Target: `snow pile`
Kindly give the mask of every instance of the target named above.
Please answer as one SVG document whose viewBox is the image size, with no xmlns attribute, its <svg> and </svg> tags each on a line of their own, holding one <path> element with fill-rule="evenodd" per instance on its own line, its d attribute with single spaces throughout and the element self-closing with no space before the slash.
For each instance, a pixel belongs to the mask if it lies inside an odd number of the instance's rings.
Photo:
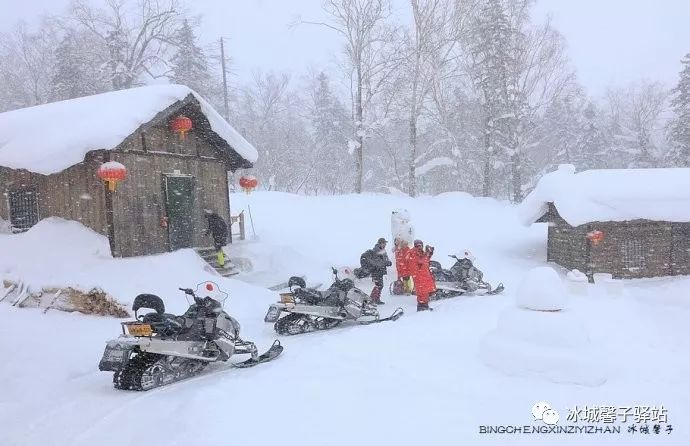
<svg viewBox="0 0 690 446">
<path fill-rule="evenodd" d="M 606 380 L 602 366 L 605 359 L 590 341 L 587 331 L 573 313 L 560 310 L 564 307 L 566 294 L 563 285 L 555 271 L 548 267 L 540 267 L 531 270 L 520 285 L 516 299 L 517 305 L 503 311 L 499 317 L 496 329 L 485 336 L 481 343 L 480 357 L 488 365 L 510 375 L 531 376 L 559 383 L 570 383 L 591 386 L 602 385 Z"/>
<path fill-rule="evenodd" d="M 24 282 L 33 293 L 43 289 L 71 287 L 86 293 L 94 288 L 100 288 L 128 307 L 137 294 L 148 292 L 170 298 L 171 308 L 181 310 L 186 309 L 186 302 L 177 287 L 192 287 L 206 280 L 217 280 L 221 279 L 191 250 L 184 250 L 173 253 L 137 258 L 115 259 L 111 257 L 107 238 L 76 222 L 52 217 L 41 221 L 24 234 L 0 235 L 0 281 Z"/>
<path fill-rule="evenodd" d="M 217 111 L 197 93 L 183 85 L 155 85 L 112 92 L 0 113 L 0 126 L 3 130 L 0 140 L 0 166 L 16 169 L 24 169 L 46 175 L 59 172 L 82 161 L 87 153 L 94 150 L 112 150 L 142 125 L 150 121 L 160 112 L 191 94 L 196 98 L 213 131 L 226 141 L 238 154 L 250 162 L 256 162 L 258 155 L 256 149 L 225 121 Z"/>
<path fill-rule="evenodd" d="M 586 275 L 577 269 L 574 269 L 570 271 L 569 270 L 566 276 L 569 281 L 576 282 L 588 282 L 588 279 Z"/>
<path fill-rule="evenodd" d="M 7 234 L 11 233 L 11 227 L 10 222 L 0 218 L 0 234 Z"/>
<path fill-rule="evenodd" d="M 595 221 L 623 221 L 639 219 L 645 219 L 657 221 L 690 222 L 690 168 L 628 169 L 608 169 L 592 170 L 576 173 L 573 165 L 562 165 L 555 171 L 547 174 L 542 177 L 536 187 L 519 206 L 519 213 L 524 224 L 532 224 L 548 211 L 548 203 L 554 203 L 560 216 L 572 226 L 576 226 Z"/>
<path fill-rule="evenodd" d="M 560 278 L 554 269 L 550 267 L 538 267 L 529 271 L 520 285 L 516 298 L 516 303 L 518 307 L 529 310 L 544 311 L 556 311 L 561 310 L 565 307 L 567 294 L 562 282 Z"/>
</svg>

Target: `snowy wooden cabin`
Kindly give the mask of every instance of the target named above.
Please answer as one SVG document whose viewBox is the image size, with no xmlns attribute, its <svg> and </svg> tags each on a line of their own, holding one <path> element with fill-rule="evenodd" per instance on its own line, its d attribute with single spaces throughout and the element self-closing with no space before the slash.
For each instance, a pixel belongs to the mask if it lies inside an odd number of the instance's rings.
<svg viewBox="0 0 690 446">
<path fill-rule="evenodd" d="M 563 165 L 556 171 L 545 175 L 518 208 L 525 223 L 545 222 L 549 224 L 548 233 L 547 260 L 569 269 L 577 269 L 590 275 L 594 273 L 610 273 L 616 278 L 634 278 L 690 274 L 690 168 L 649 169 L 593 170 L 576 173 L 573 165 Z"/>
<path fill-rule="evenodd" d="M 8 220 L 14 232 L 26 231 L 43 218 L 54 216 L 77 221 L 108 237 L 113 256 L 134 256 L 165 252 L 182 248 L 207 246 L 213 243 L 202 235 L 207 223 L 202 210 L 210 208 L 229 221 L 230 211 L 227 172 L 242 168 L 250 168 L 257 158 L 257 151 L 204 100 L 189 88 L 178 85 L 157 85 L 113 92 L 12 111 L 0 114 L 0 190 L 5 198 L 0 203 L 0 218 Z M 126 168 L 126 177 L 112 192 L 97 175 L 100 165 L 109 161 L 120 163 Z"/>
</svg>

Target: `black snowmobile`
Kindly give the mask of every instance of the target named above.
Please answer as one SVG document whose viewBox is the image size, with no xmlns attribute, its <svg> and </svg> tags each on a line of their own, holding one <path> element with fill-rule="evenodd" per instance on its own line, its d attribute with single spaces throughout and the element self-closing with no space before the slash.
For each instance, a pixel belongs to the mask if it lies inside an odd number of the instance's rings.
<svg viewBox="0 0 690 446">
<path fill-rule="evenodd" d="M 250 358 L 242 362 L 232 363 L 233 367 L 246 368 L 275 359 L 284 350 L 277 339 L 265 353 L 259 355 L 255 344 L 239 338 L 240 324 L 223 310 L 221 302 L 207 294 L 205 290 L 220 292 L 211 281 L 199 286 L 196 291 L 180 288 L 187 296 L 193 297 L 194 302 L 182 316 L 165 313 L 164 303 L 160 297 L 150 294 L 141 294 L 136 297 L 132 307 L 136 320 L 122 323 L 123 335 L 108 342 L 98 368 L 102 371 L 112 371 L 114 387 L 118 389 L 145 391 L 199 374 L 209 363 L 229 360 L 233 355 L 250 354 Z M 142 307 L 155 311 L 142 315 L 137 313 Z M 205 293 L 206 297 L 197 296 Z"/>
<path fill-rule="evenodd" d="M 455 255 L 449 255 L 456 260 L 455 264 L 449 269 L 443 269 L 441 265 L 438 261 L 430 261 L 430 269 L 436 282 L 437 291 L 429 297 L 434 300 L 459 296 L 465 294 L 492 295 L 501 293 L 504 289 L 502 282 L 494 289 L 488 282 L 483 281 L 483 274 L 479 269 L 475 267 L 471 259 L 466 257 L 459 257 Z"/>
<path fill-rule="evenodd" d="M 313 288 L 307 288 L 304 279 L 300 277 L 291 277 L 288 283 L 290 293 L 281 293 L 281 302 L 271 305 L 265 317 L 265 322 L 275 322 L 274 328 L 277 333 L 283 335 L 291 335 L 332 328 L 345 321 L 354 321 L 360 325 L 396 320 L 404 314 L 402 308 L 397 308 L 389 317 L 380 318 L 376 305 L 372 304 L 368 295 L 354 286 L 354 282 L 350 279 L 339 279 L 337 270 L 332 268 L 335 279 L 332 285 L 326 291 L 320 291 Z M 288 313 L 282 317 L 283 313 Z"/>
</svg>

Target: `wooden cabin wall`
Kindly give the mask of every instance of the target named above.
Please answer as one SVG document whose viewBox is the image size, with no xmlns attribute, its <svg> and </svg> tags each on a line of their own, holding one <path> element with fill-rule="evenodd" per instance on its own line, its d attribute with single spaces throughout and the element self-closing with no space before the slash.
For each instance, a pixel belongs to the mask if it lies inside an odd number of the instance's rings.
<svg viewBox="0 0 690 446">
<path fill-rule="evenodd" d="M 577 269 L 584 273 L 588 272 L 588 264 L 586 230 L 584 227 L 572 227 L 561 217 L 551 203 L 549 211 L 551 218 L 548 229 L 547 261 L 552 261 L 570 270 Z"/>
<path fill-rule="evenodd" d="M 591 257 L 595 272 L 611 273 L 615 278 L 639 278 L 675 275 L 672 266 L 672 224 L 667 222 L 657 222 L 645 220 L 633 220 L 635 221 L 591 223 L 590 228 L 604 232 L 604 239 L 599 244 L 591 246 Z M 640 243 L 644 266 L 637 268 L 631 268 L 625 264 L 624 255 L 626 244 L 631 242 Z"/>
<path fill-rule="evenodd" d="M 111 154 L 112 159 L 127 166 L 128 172 L 127 180 L 119 184 L 117 192 L 113 194 L 113 202 L 116 254 L 123 257 L 165 252 L 169 249 L 167 229 L 160 226 L 161 219 L 166 215 L 163 175 L 178 170 L 180 174 L 193 175 L 195 184 L 193 212 L 194 234 L 193 242 L 195 247 L 212 246 L 212 239 L 201 236 L 207 225 L 203 210 L 207 208 L 212 209 L 227 221 L 229 220 L 229 197 L 227 191 L 227 179 L 226 166 L 222 161 L 171 154 L 132 152 L 117 152 Z"/>
<path fill-rule="evenodd" d="M 33 188 L 38 192 L 39 218 L 56 217 L 77 221 L 99 233 L 107 235 L 107 225 L 105 219 L 105 197 L 103 183 L 95 176 L 100 162 L 90 157 L 86 161 L 71 167 L 59 173 L 46 176 L 22 170 L 14 170 L 0 167 L 0 191 L 3 195 L 0 204 L 0 217 L 9 220 L 9 213 L 7 195 L 7 191 Z"/>
<path fill-rule="evenodd" d="M 671 233 L 673 249 L 671 256 L 671 268 L 674 275 L 690 275 L 690 223 L 672 223 L 672 235 Z"/>
</svg>

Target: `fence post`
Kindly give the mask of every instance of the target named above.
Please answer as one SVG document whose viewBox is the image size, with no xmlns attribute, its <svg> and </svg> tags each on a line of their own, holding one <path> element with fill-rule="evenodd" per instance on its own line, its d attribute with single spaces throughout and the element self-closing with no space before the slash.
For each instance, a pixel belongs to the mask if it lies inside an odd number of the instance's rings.
<svg viewBox="0 0 690 446">
<path fill-rule="evenodd" d="M 242 211 L 239 215 L 240 236 L 240 240 L 245 240 L 245 224 L 244 211 Z"/>
</svg>

